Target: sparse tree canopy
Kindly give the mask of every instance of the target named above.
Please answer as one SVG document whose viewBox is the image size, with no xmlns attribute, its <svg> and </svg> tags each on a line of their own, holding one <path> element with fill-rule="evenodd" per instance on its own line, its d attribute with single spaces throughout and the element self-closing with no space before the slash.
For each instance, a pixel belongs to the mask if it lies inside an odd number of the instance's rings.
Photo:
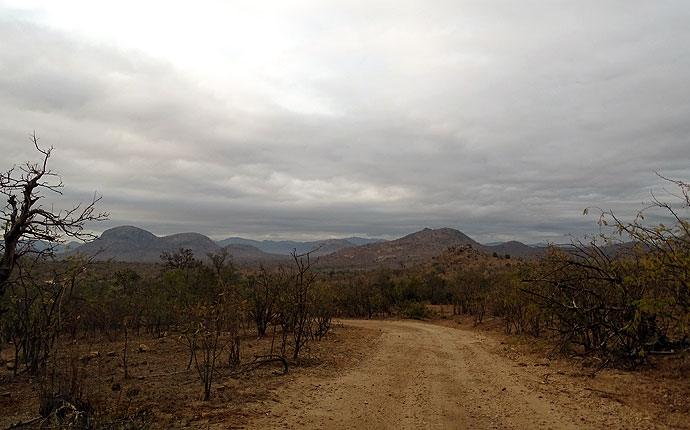
<svg viewBox="0 0 690 430">
<path fill-rule="evenodd" d="M 84 231 L 84 224 L 89 221 L 98 221 L 107 219 L 108 213 L 96 213 L 96 204 L 101 198 L 95 195 L 90 203 L 84 205 L 80 203 L 66 210 L 57 210 L 43 206 L 40 201 L 49 193 L 62 194 L 63 184 L 58 174 L 48 169 L 48 162 L 54 147 L 43 149 L 38 144 L 38 139 L 34 133 L 28 137 L 40 155 L 40 161 L 35 163 L 27 162 L 19 167 L 15 166 L 4 172 L 0 172 L 0 192 L 7 200 L 0 212 L 0 219 L 3 231 L 3 239 L 0 243 L 0 298 L 4 293 L 13 270 L 21 257 L 29 253 L 52 253 L 52 248 L 36 247 L 38 240 L 53 244 L 61 242 L 66 238 L 85 240 L 96 238 L 93 234 Z"/>
</svg>

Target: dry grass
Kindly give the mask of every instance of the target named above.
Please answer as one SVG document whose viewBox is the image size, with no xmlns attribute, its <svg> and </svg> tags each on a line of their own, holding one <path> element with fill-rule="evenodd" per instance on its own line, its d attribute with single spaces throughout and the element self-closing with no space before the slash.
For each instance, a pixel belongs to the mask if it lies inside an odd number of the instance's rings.
<svg viewBox="0 0 690 430">
<path fill-rule="evenodd" d="M 252 404 L 279 401 L 272 396 L 273 390 L 305 372 L 335 372 L 347 365 L 372 335 L 364 330 L 350 327 L 336 327 L 322 342 L 311 342 L 298 361 L 290 363 L 290 372 L 284 376 L 281 363 L 271 363 L 253 370 L 227 366 L 227 354 L 222 354 L 210 401 L 202 402 L 203 386 L 194 368 L 186 369 L 190 354 L 187 348 L 175 340 L 175 333 L 156 340 L 146 335 L 130 336 L 128 358 L 129 378 L 125 380 L 122 359 L 124 342 L 121 338 L 111 341 L 104 337 L 61 343 L 57 361 L 59 371 L 68 380 L 73 376 L 71 363 L 77 363 L 77 378 L 85 400 L 94 408 L 100 426 L 116 428 L 180 428 L 206 428 L 210 425 L 224 423 L 223 427 L 241 424 L 253 415 Z M 4 365 L 0 372 L 0 429 L 38 417 L 40 384 L 37 379 L 24 376 L 13 377 Z M 245 333 L 242 344 L 242 363 L 251 363 L 255 355 L 269 354 L 271 346 L 271 335 L 258 339 L 254 333 Z M 10 348 L 3 349 L 3 361 L 9 360 Z M 139 344 L 145 344 L 150 350 L 139 352 Z"/>
</svg>

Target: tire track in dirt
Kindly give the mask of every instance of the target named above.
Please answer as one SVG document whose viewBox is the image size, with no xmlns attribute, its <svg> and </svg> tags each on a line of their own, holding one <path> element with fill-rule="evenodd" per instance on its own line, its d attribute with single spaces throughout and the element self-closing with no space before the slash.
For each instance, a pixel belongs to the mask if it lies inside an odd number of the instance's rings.
<svg viewBox="0 0 690 430">
<path fill-rule="evenodd" d="M 516 429 L 533 428 L 556 429 L 591 428 L 655 428 L 651 424 L 640 426 L 640 417 L 634 416 L 634 412 L 619 410 L 621 406 L 612 400 L 598 408 L 592 408 L 592 404 L 580 404 L 569 390 L 544 386 L 543 376 L 531 368 L 523 367 L 497 353 L 497 341 L 476 332 L 439 326 L 416 321 L 384 321 L 350 320 L 344 324 L 381 331 L 380 340 L 363 359 L 343 374 L 331 378 L 303 376 L 281 387 L 274 393 L 277 400 L 268 410 L 257 411 L 257 416 L 246 428 L 409 429 Z M 618 414 L 627 414 L 626 422 L 621 422 Z"/>
</svg>

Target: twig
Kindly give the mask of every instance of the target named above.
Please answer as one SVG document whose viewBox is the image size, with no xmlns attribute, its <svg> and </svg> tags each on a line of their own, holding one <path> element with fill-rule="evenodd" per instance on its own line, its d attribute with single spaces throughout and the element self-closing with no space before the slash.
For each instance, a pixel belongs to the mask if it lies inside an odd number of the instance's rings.
<svg viewBox="0 0 690 430">
<path fill-rule="evenodd" d="M 28 426 L 38 422 L 44 419 L 43 417 L 38 417 L 36 418 L 35 418 L 25 422 L 21 422 L 21 421 L 15 424 L 8 427 L 7 426 L 7 430 L 21 428 L 25 426 Z"/>
</svg>

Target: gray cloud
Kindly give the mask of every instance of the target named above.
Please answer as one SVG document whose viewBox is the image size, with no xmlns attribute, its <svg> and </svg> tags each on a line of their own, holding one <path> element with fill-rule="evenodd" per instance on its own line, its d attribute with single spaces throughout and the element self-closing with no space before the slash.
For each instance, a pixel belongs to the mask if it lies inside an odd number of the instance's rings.
<svg viewBox="0 0 690 430">
<path fill-rule="evenodd" d="M 5 165 L 33 158 L 25 136 L 35 128 L 43 143 L 56 146 L 53 168 L 63 174 L 67 202 L 88 198 L 95 189 L 104 196 L 102 208 L 111 212 L 112 221 L 95 229 L 126 223 L 138 225 L 160 234 L 192 230 L 222 238 L 229 235 L 301 238 L 358 235 L 396 237 L 423 227 L 453 226 L 480 240 L 520 239 L 526 241 L 558 240 L 596 230 L 596 216 L 582 217 L 584 207 L 597 206 L 631 216 L 663 183 L 653 172 L 680 179 L 690 179 L 690 92 L 685 71 L 690 70 L 690 8 L 681 2 L 630 3 L 510 2 L 494 8 L 480 2 L 440 2 L 430 5 L 413 2 L 346 2 L 328 6 L 303 1 L 292 9 L 267 12 L 267 22 L 282 23 L 296 41 L 267 59 L 250 62 L 251 52 L 239 41 L 227 41 L 218 71 L 206 69 L 194 73 L 172 60 L 130 47 L 117 46 L 45 25 L 33 15 L 5 8 L 0 24 L 0 112 L 0 147 Z"/>
</svg>

